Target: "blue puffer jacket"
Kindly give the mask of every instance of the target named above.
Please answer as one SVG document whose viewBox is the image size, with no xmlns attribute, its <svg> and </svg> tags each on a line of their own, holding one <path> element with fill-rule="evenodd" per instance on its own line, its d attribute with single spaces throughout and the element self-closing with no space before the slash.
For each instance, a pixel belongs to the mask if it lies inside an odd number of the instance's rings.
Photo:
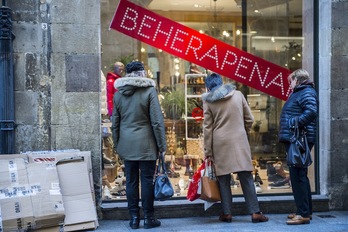
<svg viewBox="0 0 348 232">
<path fill-rule="evenodd" d="M 316 138 L 317 124 L 316 119 L 318 115 L 318 98 L 312 82 L 308 82 L 300 85 L 295 88 L 284 105 L 280 117 L 279 142 L 289 142 L 293 134 L 291 129 L 294 125 L 296 117 L 298 117 L 298 123 L 301 128 L 306 128 L 307 134 L 307 139 L 309 143 L 316 143 Z"/>
</svg>

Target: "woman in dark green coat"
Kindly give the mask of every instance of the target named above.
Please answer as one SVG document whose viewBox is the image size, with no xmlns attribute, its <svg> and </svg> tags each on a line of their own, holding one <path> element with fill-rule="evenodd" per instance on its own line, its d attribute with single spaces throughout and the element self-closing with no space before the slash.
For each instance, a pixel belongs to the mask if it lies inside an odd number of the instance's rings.
<svg viewBox="0 0 348 232">
<path fill-rule="evenodd" d="M 126 65 L 126 73 L 125 77 L 117 79 L 114 85 L 118 92 L 115 93 L 114 100 L 114 107 L 112 117 L 112 133 L 115 151 L 119 154 L 120 158 L 124 160 L 126 176 L 126 193 L 129 212 L 131 217 L 130 226 L 133 230 L 139 228 L 139 175 L 141 180 L 141 194 L 142 208 L 145 216 L 144 223 L 144 228 L 153 228 L 161 225 L 160 221 L 154 217 L 154 200 L 153 179 L 155 172 L 156 162 L 159 152 L 166 152 L 166 141 L 163 116 L 161 110 L 155 86 L 155 82 L 151 79 L 146 77 L 146 73 L 141 62 L 135 61 Z"/>
</svg>

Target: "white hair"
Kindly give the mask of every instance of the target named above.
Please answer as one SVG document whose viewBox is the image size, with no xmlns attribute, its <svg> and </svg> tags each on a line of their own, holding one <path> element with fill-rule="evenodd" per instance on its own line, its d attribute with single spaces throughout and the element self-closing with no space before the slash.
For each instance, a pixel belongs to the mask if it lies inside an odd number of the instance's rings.
<svg viewBox="0 0 348 232">
<path fill-rule="evenodd" d="M 134 71 L 130 73 L 128 73 L 124 76 L 127 77 L 147 77 L 146 72 L 145 70 L 140 70 L 138 71 Z"/>
</svg>

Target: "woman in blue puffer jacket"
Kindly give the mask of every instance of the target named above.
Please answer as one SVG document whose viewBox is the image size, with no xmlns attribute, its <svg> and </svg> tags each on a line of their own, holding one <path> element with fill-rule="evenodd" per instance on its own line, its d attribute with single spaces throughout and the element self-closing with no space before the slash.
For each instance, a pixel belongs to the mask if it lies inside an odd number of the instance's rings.
<svg viewBox="0 0 348 232">
<path fill-rule="evenodd" d="M 309 148 L 312 149 L 316 141 L 317 125 L 316 119 L 318 115 L 318 97 L 312 80 L 310 80 L 308 72 L 303 69 L 298 69 L 289 75 L 288 80 L 293 91 L 284 105 L 280 117 L 279 142 L 284 143 L 286 151 L 288 151 L 290 144 L 290 139 L 293 135 L 293 131 L 292 129 L 294 126 L 297 117 L 299 128 L 306 131 Z M 292 189 L 297 209 L 297 212 L 293 214 L 289 214 L 287 224 L 292 225 L 309 224 L 312 214 L 312 201 L 310 183 L 307 175 L 308 171 L 308 168 L 289 167 L 290 177 Z"/>
</svg>

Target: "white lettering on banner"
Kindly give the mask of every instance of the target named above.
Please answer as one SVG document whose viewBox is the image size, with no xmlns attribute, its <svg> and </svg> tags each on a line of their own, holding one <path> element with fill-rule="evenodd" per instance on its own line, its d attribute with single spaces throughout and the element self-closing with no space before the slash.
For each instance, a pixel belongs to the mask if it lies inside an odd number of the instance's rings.
<svg viewBox="0 0 348 232">
<path fill-rule="evenodd" d="M 171 26 L 169 32 L 167 33 L 164 31 L 160 30 L 160 29 L 162 22 L 160 21 L 157 28 L 153 38 L 153 41 L 155 41 L 158 34 L 158 33 L 162 33 L 163 35 L 167 36 L 166 43 L 165 41 L 164 46 L 167 46 L 168 43 L 172 32 L 173 30 L 173 26 Z"/>
<path fill-rule="evenodd" d="M 188 33 L 179 29 L 178 28 L 175 34 L 174 38 L 172 42 L 171 49 L 172 49 L 180 53 L 182 53 L 182 50 L 176 47 L 175 46 L 176 41 L 184 42 L 184 39 L 183 39 L 179 37 L 178 38 L 179 33 L 183 34 L 184 35 L 188 35 Z"/>
<path fill-rule="evenodd" d="M 239 73 L 239 69 L 242 68 L 246 69 L 247 71 L 248 66 L 246 65 L 244 65 L 243 60 L 245 60 L 251 63 L 252 61 L 252 60 L 245 57 L 241 56 L 236 70 L 235 75 L 243 79 L 247 79 L 247 78 Z"/>
<path fill-rule="evenodd" d="M 145 23 L 145 21 L 147 18 L 155 22 L 157 20 L 153 18 L 146 15 L 144 16 L 139 28 L 138 34 L 148 39 L 150 39 L 150 36 L 144 35 L 146 34 L 141 33 L 142 29 L 144 26 L 148 28 L 151 28 L 151 25 Z"/>
<path fill-rule="evenodd" d="M 284 94 L 283 82 L 282 73 L 279 73 L 278 75 L 271 80 L 271 82 L 269 82 L 266 86 L 266 88 L 269 88 L 271 84 L 273 84 L 281 87 L 282 93 L 283 96 Z M 280 80 L 280 84 L 279 81 L 277 84 L 276 80 Z"/>
<path fill-rule="evenodd" d="M 219 68 L 218 57 L 217 45 L 214 45 L 211 49 L 204 54 L 200 59 L 202 61 L 206 56 L 211 58 L 215 60 L 216 62 L 216 67 Z M 209 54 L 211 51 L 215 51 L 214 56 L 213 56 Z"/>
<path fill-rule="evenodd" d="M 268 67 L 266 72 L 264 78 L 262 79 L 260 70 L 258 65 L 255 61 L 255 63 L 252 70 L 249 80 L 251 83 L 252 79 L 253 75 L 254 77 L 254 71 L 257 70 L 257 73 L 262 87 L 263 86 L 264 86 L 265 81 L 269 72 L 270 68 Z"/>
<path fill-rule="evenodd" d="M 243 51 L 203 34 L 198 34 L 198 32 L 163 17 L 157 15 L 151 12 L 125 0 L 121 0 L 120 3 L 123 7 L 119 15 L 115 14 L 120 18 L 114 20 L 112 24 L 112 28 L 117 29 L 124 33 L 151 45 L 155 46 L 171 54 L 176 55 L 204 67 L 227 76 L 235 80 L 254 87 L 285 100 L 291 92 L 291 87 L 283 80 L 284 76 L 290 74 L 290 71 Z"/>
<path fill-rule="evenodd" d="M 226 64 L 233 65 L 237 62 L 238 58 L 238 57 L 235 53 L 228 50 L 227 49 L 222 65 L 221 70 L 223 70 L 225 65 Z M 227 59 L 229 54 L 233 55 L 234 57 L 234 61 L 232 62 L 227 61 Z"/>
<path fill-rule="evenodd" d="M 199 37 L 193 36 L 192 36 L 189 43 L 185 53 L 185 55 L 188 55 L 190 49 L 192 49 L 196 59 L 199 60 L 197 53 L 197 50 L 200 50 L 202 46 L 203 42 Z M 193 42 L 194 39 L 199 41 L 199 47 L 195 47 L 191 46 Z"/>
<path fill-rule="evenodd" d="M 120 26 L 125 29 L 128 30 L 133 30 L 137 27 L 136 20 L 138 17 L 138 13 L 134 9 L 128 8 L 127 9 L 127 10 L 124 16 L 124 18 L 123 18 Z M 130 19 L 134 24 L 134 26 L 130 28 L 130 27 L 123 26 L 125 25 L 125 21 L 126 19 Z M 136 15 L 133 18 L 129 16 L 128 17 L 128 12 L 130 11 L 132 12 Z"/>
</svg>

